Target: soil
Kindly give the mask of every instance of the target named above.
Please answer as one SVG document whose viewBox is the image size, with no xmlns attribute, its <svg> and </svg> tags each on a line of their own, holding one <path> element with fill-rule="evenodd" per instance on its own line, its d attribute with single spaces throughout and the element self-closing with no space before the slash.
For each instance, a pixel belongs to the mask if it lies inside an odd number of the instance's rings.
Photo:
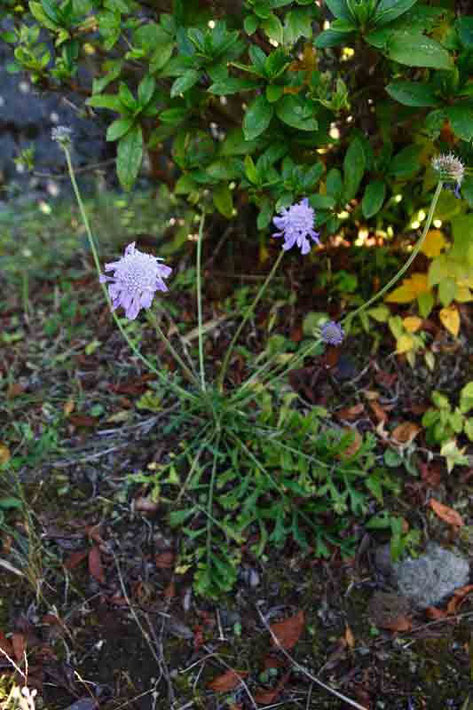
<svg viewBox="0 0 473 710">
<path fill-rule="evenodd" d="M 28 685 L 41 691 L 38 706 L 51 710 L 103 708 L 239 710 L 256 707 L 343 709 L 351 706 L 310 679 L 308 673 L 364 708 L 398 710 L 467 710 L 471 689 L 473 608 L 468 596 L 452 615 L 437 617 L 396 605 L 394 596 L 383 612 L 372 608 L 375 592 L 393 593 L 374 564 L 375 551 L 390 535 L 366 530 L 357 520 L 352 523 L 359 542 L 356 557 L 342 560 L 336 547 L 327 561 L 289 545 L 258 560 L 245 549 L 235 591 L 215 603 L 193 595 L 192 572 L 179 565 L 179 534 L 168 526 L 165 503 L 150 500 L 146 485 L 133 483 L 133 477 L 163 460 L 192 430 L 165 435 L 171 401 L 165 398 L 154 413 L 134 406 L 152 382 L 127 352 L 102 305 L 84 289 L 85 323 L 73 316 L 68 337 L 45 338 L 44 323 L 55 289 L 46 283 L 31 296 L 37 318 L 24 318 L 21 301 L 12 295 L 2 320 L 5 333 L 23 329 L 25 337 L 1 354 L 0 366 L 9 385 L 1 419 L 10 437 L 14 472 L 3 473 L 7 494 L 24 495 L 26 509 L 7 511 L 2 529 L 2 558 L 17 571 L 0 567 L 0 649 L 12 651 L 22 669 L 24 647 L 28 655 Z M 421 365 L 414 369 L 393 354 L 388 333 L 377 347 L 370 333 L 348 338 L 342 350 L 330 359 L 309 359 L 299 373 L 296 385 L 302 406 L 325 405 L 338 423 L 377 435 L 381 459 L 386 447 L 385 433 L 403 421 L 419 421 L 435 388 L 454 396 L 473 375 L 473 348 L 468 320 L 464 332 L 456 342 L 432 323 L 438 358 L 435 372 Z M 469 538 L 428 513 L 427 502 L 432 494 L 456 508 L 471 528 L 471 476 L 463 468 L 448 476 L 436 452 L 434 460 L 440 472 L 434 484 L 399 467 L 396 471 L 403 493 L 385 505 L 405 518 L 406 524 L 422 530 L 423 543 L 432 538 L 472 556 Z M 296 340 L 306 310 L 327 310 L 337 317 L 330 295 L 314 288 L 314 267 L 298 273 L 295 262 L 290 262 L 281 281 L 276 282 L 274 300 L 282 289 L 287 302 L 278 313 L 277 327 Z M 272 645 L 267 626 L 295 617 L 303 611 L 302 631 L 288 653 L 298 666 Z M 253 253 L 242 262 L 233 246 L 212 267 L 217 274 L 252 273 Z M 247 336 L 246 346 L 255 351 L 265 336 L 268 308 L 261 308 Z M 210 320 L 235 281 L 224 276 L 212 279 L 213 298 L 206 315 Z M 217 363 L 233 326 L 229 318 L 209 341 L 207 355 Z M 0 669 L 6 689 L 19 676 L 6 658 L 0 658 Z M 416 460 L 426 463 L 429 458 L 423 433 L 416 441 Z M 193 311 L 193 294 L 183 294 L 179 308 L 184 315 Z M 346 263 L 346 252 L 330 254 L 338 270 Z M 242 673 L 244 683 L 228 683 L 229 668 Z M 147 329 L 141 346 L 152 353 L 152 333 Z M 85 355 L 83 347 L 97 338 L 102 346 Z M 287 288 L 298 296 L 295 306 L 288 305 Z M 215 681 L 226 674 L 222 692 L 215 691 Z M 363 405 L 345 420 L 343 411 Z M 90 408 L 99 403 L 108 418 Z M 60 357 L 72 348 L 73 360 Z M 26 446 L 28 423 L 33 439 Z"/>
</svg>

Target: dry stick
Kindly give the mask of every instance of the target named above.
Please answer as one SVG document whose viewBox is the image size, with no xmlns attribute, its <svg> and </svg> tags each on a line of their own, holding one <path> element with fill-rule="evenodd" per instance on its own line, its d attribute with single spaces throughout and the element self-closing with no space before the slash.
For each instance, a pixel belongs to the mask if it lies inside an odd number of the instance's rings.
<svg viewBox="0 0 473 710">
<path fill-rule="evenodd" d="M 10 656 L 0 647 L 0 653 L 2 653 L 7 659 L 11 664 L 15 670 L 15 671 L 19 673 L 25 681 L 26 682 L 27 681 L 27 677 Z"/>
<path fill-rule="evenodd" d="M 292 657 L 280 643 L 278 638 L 274 633 L 267 622 L 258 605 L 256 608 L 262 622 L 265 627 L 269 632 L 273 641 L 279 650 L 283 653 L 293 666 L 297 670 L 302 673 L 314 683 L 315 683 L 330 693 L 347 703 L 351 706 L 360 710 L 369 710 L 364 706 L 362 706 L 336 690 L 327 685 L 320 680 L 297 662 Z"/>
<path fill-rule="evenodd" d="M 228 670 L 232 671 L 239 679 L 240 683 L 243 687 L 246 692 L 252 706 L 256 710 L 258 710 L 258 707 L 248 687 L 243 678 L 241 678 L 235 670 L 222 659 L 219 655 L 215 653 L 215 657 L 222 666 Z M 210 653 L 211 649 L 207 646 L 203 645 L 204 650 Z M 367 710 L 363 708 L 362 710 Z"/>
</svg>

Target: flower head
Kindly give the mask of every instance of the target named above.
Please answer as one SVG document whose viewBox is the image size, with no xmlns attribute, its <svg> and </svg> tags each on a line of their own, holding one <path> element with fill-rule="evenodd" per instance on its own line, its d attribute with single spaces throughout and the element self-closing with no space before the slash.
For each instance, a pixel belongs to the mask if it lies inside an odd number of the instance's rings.
<svg viewBox="0 0 473 710">
<path fill-rule="evenodd" d="M 345 335 L 344 331 L 341 325 L 340 325 L 334 321 L 328 321 L 322 325 L 321 330 L 321 335 L 322 341 L 326 344 L 330 345 L 337 346 L 341 345 L 344 339 Z"/>
<path fill-rule="evenodd" d="M 461 185 L 465 171 L 464 163 L 451 152 L 447 154 L 441 154 L 432 159 L 432 165 L 435 171 L 438 173 L 440 180 L 449 183 L 456 183 L 456 194 Z"/>
<path fill-rule="evenodd" d="M 287 251 L 292 248 L 295 244 L 300 248 L 302 254 L 306 254 L 311 250 L 311 245 L 308 237 L 318 244 L 320 244 L 319 235 L 314 229 L 314 222 L 315 214 L 313 209 L 309 205 L 308 199 L 304 197 L 301 201 L 281 210 L 280 215 L 274 218 L 273 222 L 280 231 L 272 236 L 277 238 L 284 237 L 283 249 Z"/>
<path fill-rule="evenodd" d="M 51 129 L 51 139 L 58 143 L 62 146 L 67 147 L 71 145 L 72 129 L 68 127 L 60 125 Z"/>
<path fill-rule="evenodd" d="M 131 320 L 135 320 L 141 308 L 149 308 L 151 304 L 156 291 L 168 291 L 167 287 L 164 281 L 170 274 L 173 269 L 160 263 L 160 259 L 149 254 L 141 252 L 135 248 L 135 241 L 126 247 L 123 257 L 119 260 L 105 265 L 105 271 L 114 271 L 113 277 L 101 275 L 100 282 L 109 282 L 109 292 L 114 310 L 120 306 L 124 308 L 126 317 Z"/>
</svg>

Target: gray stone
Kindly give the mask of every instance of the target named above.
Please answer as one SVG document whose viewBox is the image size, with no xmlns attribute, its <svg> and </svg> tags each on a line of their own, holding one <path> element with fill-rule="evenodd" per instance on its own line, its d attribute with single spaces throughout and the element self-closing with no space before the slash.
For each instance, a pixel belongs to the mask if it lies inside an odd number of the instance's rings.
<svg viewBox="0 0 473 710">
<path fill-rule="evenodd" d="M 427 546 L 425 553 L 416 558 L 408 558 L 399 562 L 392 562 L 389 553 L 389 546 L 384 546 L 376 552 L 376 563 L 379 571 L 395 586 L 402 595 L 410 599 L 413 604 L 419 608 L 424 608 L 438 604 L 443 601 L 452 594 L 454 590 L 469 583 L 470 573 L 470 567 L 467 559 L 444 548 L 436 543 L 430 542 Z"/>
</svg>

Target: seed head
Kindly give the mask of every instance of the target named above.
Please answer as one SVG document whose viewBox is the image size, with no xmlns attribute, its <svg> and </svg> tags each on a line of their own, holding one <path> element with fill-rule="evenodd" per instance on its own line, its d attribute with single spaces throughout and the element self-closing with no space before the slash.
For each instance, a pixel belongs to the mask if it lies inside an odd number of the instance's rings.
<svg viewBox="0 0 473 710">
<path fill-rule="evenodd" d="M 432 165 L 434 169 L 438 174 L 440 179 L 445 182 L 456 183 L 457 187 L 461 185 L 464 175 L 465 170 L 464 163 L 451 152 L 447 154 L 440 154 L 432 159 Z"/>
<path fill-rule="evenodd" d="M 324 343 L 329 345 L 338 346 L 342 344 L 345 336 L 342 326 L 334 321 L 328 321 L 322 325 L 321 330 L 321 338 Z"/>
<path fill-rule="evenodd" d="M 309 205 L 308 199 L 304 198 L 298 203 L 294 204 L 288 208 L 283 208 L 278 216 L 274 217 L 273 222 L 280 231 L 272 235 L 277 238 L 284 237 L 284 242 L 282 248 L 286 251 L 290 249 L 295 245 L 300 248 L 303 255 L 308 253 L 312 247 L 308 237 L 318 244 L 320 244 L 319 235 L 314 229 L 314 222 L 315 214 L 313 209 Z"/>
<path fill-rule="evenodd" d="M 71 143 L 72 129 L 66 126 L 60 125 L 51 129 L 51 139 L 59 144 L 64 147 L 70 147 Z"/>
<path fill-rule="evenodd" d="M 171 273 L 172 269 L 160 263 L 161 259 L 135 249 L 135 241 L 126 247 L 123 258 L 105 265 L 105 271 L 114 271 L 113 277 L 101 275 L 100 282 L 110 282 L 108 288 L 114 310 L 120 306 L 124 308 L 126 317 L 131 320 L 135 320 L 141 308 L 150 308 L 155 292 L 160 291 L 164 292 L 168 290 L 164 281 Z"/>
</svg>

